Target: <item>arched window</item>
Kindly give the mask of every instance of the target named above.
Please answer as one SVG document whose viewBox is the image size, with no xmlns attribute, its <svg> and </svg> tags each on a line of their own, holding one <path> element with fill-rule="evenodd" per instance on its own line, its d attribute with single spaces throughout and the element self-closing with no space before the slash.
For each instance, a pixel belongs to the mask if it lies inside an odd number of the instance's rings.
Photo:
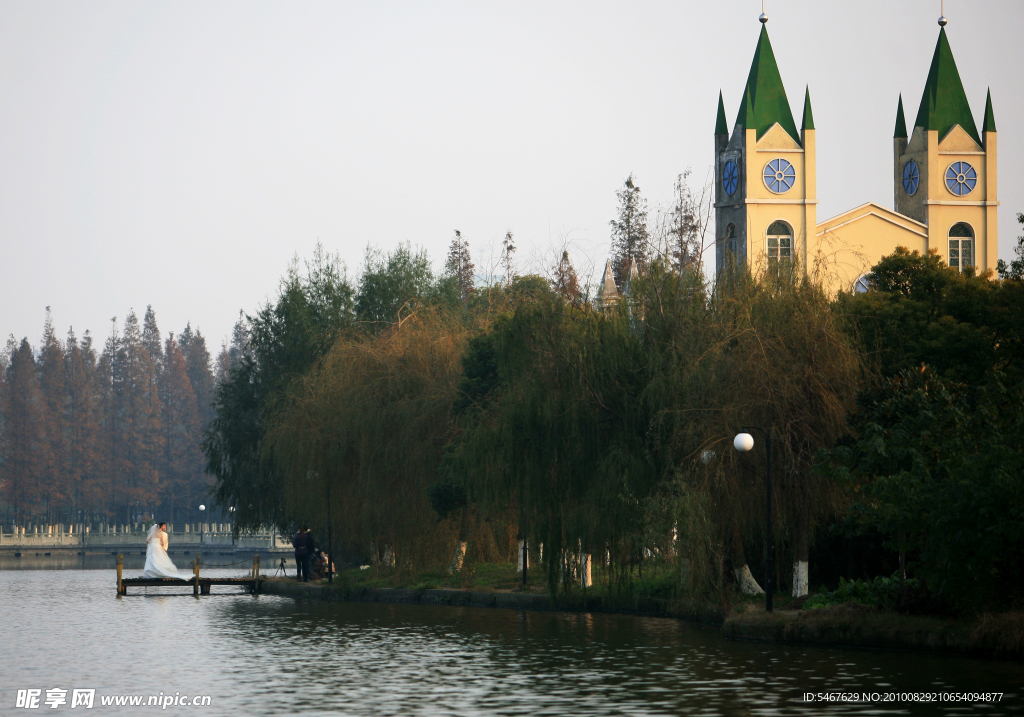
<svg viewBox="0 0 1024 717">
<path fill-rule="evenodd" d="M 730 252 L 733 257 L 736 257 L 738 248 L 738 243 L 736 233 L 735 225 L 731 223 L 727 225 L 724 236 L 725 246 L 728 252 Z"/>
<path fill-rule="evenodd" d="M 853 291 L 855 294 L 866 293 L 869 291 L 872 285 L 870 278 L 870 274 L 862 274 L 855 282 L 853 286 Z"/>
<path fill-rule="evenodd" d="M 769 226 L 767 234 L 767 254 L 770 259 L 783 259 L 787 260 L 793 258 L 793 233 L 789 225 L 781 221 L 775 221 Z"/>
<path fill-rule="evenodd" d="M 950 267 L 962 271 L 968 267 L 974 266 L 974 232 L 968 223 L 958 222 L 951 227 L 949 233 L 949 258 L 948 263 Z"/>
</svg>

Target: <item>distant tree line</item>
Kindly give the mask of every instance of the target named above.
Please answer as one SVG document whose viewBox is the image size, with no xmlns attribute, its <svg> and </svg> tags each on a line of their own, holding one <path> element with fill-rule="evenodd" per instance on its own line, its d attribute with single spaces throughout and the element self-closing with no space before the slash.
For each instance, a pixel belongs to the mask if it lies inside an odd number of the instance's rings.
<svg viewBox="0 0 1024 717">
<path fill-rule="evenodd" d="M 172 522 L 198 520 L 197 506 L 208 499 L 210 480 L 205 472 L 201 447 L 203 432 L 213 417 L 212 401 L 216 377 L 204 336 L 189 325 L 179 334 L 160 335 L 153 307 L 148 307 L 141 324 L 132 310 L 120 329 L 112 319 L 111 333 L 101 347 L 95 346 L 89 330 L 79 339 L 71 329 L 62 340 L 55 330 L 48 310 L 39 347 L 10 338 L 0 358 L 0 503 L 5 523 L 50 522 L 132 523 L 147 515 Z M 245 321 L 237 324 L 232 344 L 218 356 L 217 373 L 223 375 L 246 348 Z"/>
</svg>

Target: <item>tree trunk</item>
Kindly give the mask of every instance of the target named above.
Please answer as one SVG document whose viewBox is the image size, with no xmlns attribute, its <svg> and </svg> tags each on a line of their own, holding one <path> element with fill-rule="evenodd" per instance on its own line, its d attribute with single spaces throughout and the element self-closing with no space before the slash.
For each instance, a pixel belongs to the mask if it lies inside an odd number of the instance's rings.
<svg viewBox="0 0 1024 717">
<path fill-rule="evenodd" d="M 793 570 L 793 588 L 792 595 L 796 598 L 808 595 L 808 570 L 810 522 L 809 517 L 809 512 L 806 508 L 802 508 L 797 517 L 795 555 Z"/>
<path fill-rule="evenodd" d="M 757 595 L 764 594 L 763 590 L 751 574 L 745 557 L 741 535 L 738 530 L 734 529 L 731 542 L 731 560 L 733 567 L 734 575 L 741 592 L 747 595 Z"/>
<path fill-rule="evenodd" d="M 463 566 L 467 548 L 470 516 L 468 505 L 462 509 L 462 514 L 458 540 L 454 556 L 449 568 L 449 574 L 460 572 Z"/>
</svg>

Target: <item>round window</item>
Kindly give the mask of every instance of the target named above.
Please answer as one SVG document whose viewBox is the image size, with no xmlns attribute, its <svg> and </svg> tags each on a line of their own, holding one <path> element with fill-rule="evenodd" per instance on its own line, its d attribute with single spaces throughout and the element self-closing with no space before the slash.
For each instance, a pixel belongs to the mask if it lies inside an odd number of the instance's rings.
<svg viewBox="0 0 1024 717">
<path fill-rule="evenodd" d="M 920 174 L 918 166 L 915 161 L 911 160 L 905 164 L 903 169 L 902 180 L 903 187 L 907 195 L 913 196 L 919 188 Z"/>
<path fill-rule="evenodd" d="M 788 161 L 782 158 L 778 158 L 770 161 L 766 164 L 763 173 L 764 183 L 771 192 L 778 194 L 782 194 L 789 191 L 793 186 L 795 182 L 795 170 L 792 164 Z"/>
<path fill-rule="evenodd" d="M 977 172 L 968 162 L 953 162 L 947 169 L 945 175 L 945 182 L 948 190 L 955 196 L 965 196 L 974 190 L 977 182 Z"/>
<path fill-rule="evenodd" d="M 724 166 L 723 171 L 723 187 L 728 195 L 733 195 L 738 187 L 738 171 L 736 163 L 730 159 Z"/>
</svg>

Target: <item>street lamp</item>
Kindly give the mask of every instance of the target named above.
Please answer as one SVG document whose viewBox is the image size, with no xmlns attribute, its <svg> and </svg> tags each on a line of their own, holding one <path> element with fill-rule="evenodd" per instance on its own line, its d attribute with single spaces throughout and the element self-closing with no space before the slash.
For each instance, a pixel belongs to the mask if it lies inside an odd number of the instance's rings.
<svg viewBox="0 0 1024 717">
<path fill-rule="evenodd" d="M 773 543 L 771 521 L 771 430 L 758 429 L 764 433 L 766 440 L 766 546 L 765 573 L 765 612 L 772 612 L 773 574 Z M 754 446 L 754 438 L 750 433 L 744 432 L 736 435 L 734 439 L 734 448 L 741 453 L 750 452 Z"/>
<path fill-rule="evenodd" d="M 233 513 L 235 512 L 235 508 L 233 506 L 228 509 L 229 511 L 231 523 L 232 545 L 234 548 L 235 544 L 235 537 L 233 519 Z"/>
<path fill-rule="evenodd" d="M 203 522 L 203 517 L 202 513 L 206 508 L 204 504 L 199 505 L 199 511 L 201 512 L 200 519 L 200 535 L 201 539 L 200 542 L 203 543 L 203 533 L 204 529 Z"/>
</svg>

